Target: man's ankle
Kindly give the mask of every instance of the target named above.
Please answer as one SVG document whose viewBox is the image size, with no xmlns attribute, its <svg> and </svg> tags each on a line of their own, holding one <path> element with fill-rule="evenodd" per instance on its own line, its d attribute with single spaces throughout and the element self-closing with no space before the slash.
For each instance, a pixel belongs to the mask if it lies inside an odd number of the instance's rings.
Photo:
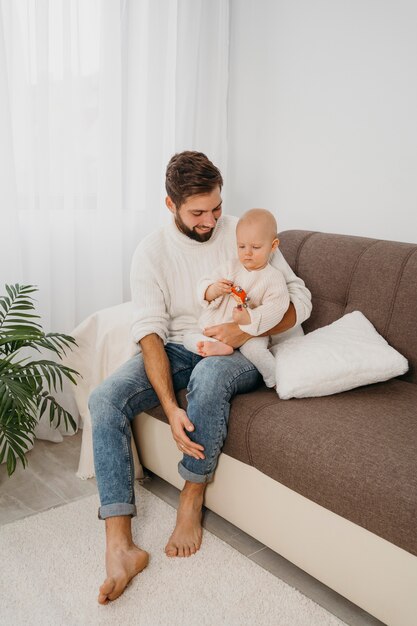
<svg viewBox="0 0 417 626">
<path fill-rule="evenodd" d="M 205 492 L 206 487 L 206 483 L 193 483 L 189 481 L 186 481 L 182 491 L 181 490 L 180 496 L 198 498 L 199 496 L 203 497 Z"/>
<path fill-rule="evenodd" d="M 133 544 L 131 529 L 131 516 L 114 516 L 105 519 L 106 531 L 106 542 L 107 548 L 124 547 L 128 547 Z"/>
</svg>

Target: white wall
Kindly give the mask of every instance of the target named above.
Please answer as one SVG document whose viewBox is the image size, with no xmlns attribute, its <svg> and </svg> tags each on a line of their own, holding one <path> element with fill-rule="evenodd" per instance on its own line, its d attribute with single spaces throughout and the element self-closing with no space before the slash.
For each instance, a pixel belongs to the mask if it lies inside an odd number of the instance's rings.
<svg viewBox="0 0 417 626">
<path fill-rule="evenodd" d="M 228 160 L 225 209 L 238 215 L 252 206 L 263 206 L 274 211 L 278 218 L 280 229 L 297 228 L 361 235 L 417 243 L 417 4 L 414 0 L 231 0 L 231 16 Z"/>
</svg>

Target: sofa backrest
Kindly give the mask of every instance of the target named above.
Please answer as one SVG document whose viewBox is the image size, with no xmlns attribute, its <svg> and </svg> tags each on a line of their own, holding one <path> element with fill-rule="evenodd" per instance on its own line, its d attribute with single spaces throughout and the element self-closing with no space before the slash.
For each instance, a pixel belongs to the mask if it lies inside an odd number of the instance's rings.
<svg viewBox="0 0 417 626">
<path fill-rule="evenodd" d="M 292 230 L 280 233 L 280 249 L 295 273 L 303 279 L 312 294 L 313 308 L 311 317 L 303 325 L 306 333 L 331 323 L 345 314 L 357 310 L 361 311 L 372 323 L 380 334 L 395 348 L 409 360 L 410 370 L 402 379 L 417 384 L 417 244 L 401 243 L 354 236 L 349 236 L 308 231 Z"/>
</svg>

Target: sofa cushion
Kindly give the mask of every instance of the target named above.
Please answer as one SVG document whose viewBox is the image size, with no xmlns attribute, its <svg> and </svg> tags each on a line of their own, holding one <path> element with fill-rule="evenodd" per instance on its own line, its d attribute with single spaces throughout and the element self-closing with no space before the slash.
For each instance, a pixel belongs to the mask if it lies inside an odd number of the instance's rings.
<svg viewBox="0 0 417 626">
<path fill-rule="evenodd" d="M 249 463 L 272 478 L 313 501 L 416 555 L 417 547 L 417 387 L 397 379 L 332 396 L 284 401 L 277 398 L 273 391 L 266 390 L 260 397 L 256 391 L 252 396 L 258 396 L 259 406 L 249 414 L 254 398 L 247 394 L 237 397 L 238 403 L 234 402 L 229 423 L 229 433 L 223 452 Z"/>
<path fill-rule="evenodd" d="M 360 311 L 347 314 L 329 325 L 302 336 L 286 340 L 275 347 L 277 391 L 281 399 L 313 397 L 324 396 L 349 390 L 357 387 L 387 380 L 404 374 L 408 369 L 408 362 L 400 353 L 390 346 Z"/>
<path fill-rule="evenodd" d="M 387 341 L 392 346 L 408 359 L 410 368 L 404 379 L 417 384 L 417 290 L 416 286 L 417 264 L 417 245 L 352 236 L 295 230 L 280 232 L 280 248 L 285 258 L 296 274 L 304 280 L 312 295 L 313 307 L 311 317 L 302 325 L 306 333 L 331 323 L 345 314 L 357 310 L 361 311 Z"/>
<path fill-rule="evenodd" d="M 417 556 L 417 400 L 417 386 L 397 379 L 332 396 L 285 401 L 279 399 L 274 391 L 263 387 L 252 393 L 239 395 L 234 398 L 230 414 L 228 435 L 223 450 L 228 455 L 250 465 L 305 497 L 382 537 Z M 161 406 L 148 412 L 166 422 Z M 185 392 L 178 395 L 181 407 L 186 408 Z"/>
</svg>

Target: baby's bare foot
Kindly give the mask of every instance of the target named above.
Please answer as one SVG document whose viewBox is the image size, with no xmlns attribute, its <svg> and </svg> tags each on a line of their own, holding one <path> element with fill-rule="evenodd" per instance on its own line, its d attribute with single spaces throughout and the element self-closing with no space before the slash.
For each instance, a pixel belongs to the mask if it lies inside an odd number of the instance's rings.
<svg viewBox="0 0 417 626">
<path fill-rule="evenodd" d="M 233 354 L 234 350 L 231 346 L 219 341 L 214 342 L 210 341 L 201 341 L 197 343 L 197 348 L 200 355 L 204 357 L 211 356 L 221 356 Z"/>
</svg>

